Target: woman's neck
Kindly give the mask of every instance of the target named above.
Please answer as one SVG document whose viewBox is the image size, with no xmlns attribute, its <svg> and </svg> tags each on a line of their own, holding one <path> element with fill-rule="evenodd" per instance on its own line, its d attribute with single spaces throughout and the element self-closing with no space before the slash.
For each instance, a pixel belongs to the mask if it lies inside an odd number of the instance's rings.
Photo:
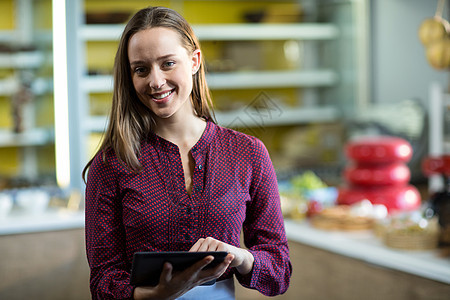
<svg viewBox="0 0 450 300">
<path fill-rule="evenodd" d="M 206 121 L 194 115 L 189 115 L 184 118 L 175 118 L 161 119 L 157 120 L 156 124 L 155 133 L 159 136 L 175 144 L 180 147 L 192 147 L 199 140 L 203 133 L 206 127 Z"/>
</svg>

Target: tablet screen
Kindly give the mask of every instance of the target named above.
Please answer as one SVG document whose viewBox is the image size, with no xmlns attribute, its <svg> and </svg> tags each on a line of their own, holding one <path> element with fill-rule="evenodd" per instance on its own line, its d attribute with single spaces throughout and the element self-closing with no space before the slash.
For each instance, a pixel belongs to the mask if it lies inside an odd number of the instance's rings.
<svg viewBox="0 0 450 300">
<path fill-rule="evenodd" d="M 187 268 L 196 262 L 209 255 L 214 256 L 214 260 L 210 264 L 205 267 L 205 269 L 216 266 L 221 263 L 225 258 L 228 253 L 223 251 L 215 252 L 198 252 L 177 251 L 173 252 L 137 252 L 134 254 L 131 273 L 130 284 L 136 286 L 157 286 L 164 263 L 167 262 L 171 263 L 174 271 L 180 271 Z M 214 284 L 214 281 L 209 283 L 210 284 Z"/>
</svg>

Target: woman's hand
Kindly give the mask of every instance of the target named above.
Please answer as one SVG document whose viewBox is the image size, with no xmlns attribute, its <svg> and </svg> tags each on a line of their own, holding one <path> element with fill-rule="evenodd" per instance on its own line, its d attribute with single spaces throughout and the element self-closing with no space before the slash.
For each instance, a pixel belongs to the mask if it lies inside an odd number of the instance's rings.
<svg viewBox="0 0 450 300">
<path fill-rule="evenodd" d="M 197 262 L 188 268 L 180 272 L 173 273 L 173 269 L 171 263 L 165 263 L 161 274 L 159 284 L 154 287 L 135 287 L 133 294 L 134 299 L 176 299 L 194 287 L 215 279 L 216 279 L 222 275 L 230 265 L 234 258 L 233 254 L 228 254 L 223 262 L 215 267 L 204 270 L 207 265 L 213 261 L 214 257 L 212 256 L 208 256 Z"/>
<path fill-rule="evenodd" d="M 227 252 L 233 256 L 234 258 L 229 267 L 235 267 L 240 274 L 244 275 L 250 273 L 253 267 L 254 259 L 253 255 L 247 250 L 230 245 L 215 239 L 211 237 L 201 238 L 193 245 L 189 251 L 193 252 L 208 251 L 223 251 Z"/>
</svg>

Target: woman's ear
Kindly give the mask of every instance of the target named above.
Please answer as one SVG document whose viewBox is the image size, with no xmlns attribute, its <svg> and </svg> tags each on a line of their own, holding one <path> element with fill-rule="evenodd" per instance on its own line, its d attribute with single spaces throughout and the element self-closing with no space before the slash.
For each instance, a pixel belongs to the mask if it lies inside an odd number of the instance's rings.
<svg viewBox="0 0 450 300">
<path fill-rule="evenodd" d="M 200 49 L 196 49 L 193 53 L 192 58 L 192 73 L 193 75 L 196 74 L 200 67 L 202 59 L 201 60 L 202 56 Z"/>
</svg>

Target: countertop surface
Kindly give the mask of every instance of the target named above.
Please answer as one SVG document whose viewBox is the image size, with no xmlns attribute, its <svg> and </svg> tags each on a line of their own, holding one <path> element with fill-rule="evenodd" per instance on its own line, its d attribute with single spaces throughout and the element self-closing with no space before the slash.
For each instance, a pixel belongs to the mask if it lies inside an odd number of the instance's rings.
<svg viewBox="0 0 450 300">
<path fill-rule="evenodd" d="M 440 257 L 438 250 L 403 250 L 391 248 L 384 245 L 381 240 L 370 231 L 360 231 L 350 232 L 321 230 L 313 227 L 306 221 L 285 220 L 286 233 L 289 240 L 297 242 L 363 261 L 372 264 L 401 271 L 445 283 L 450 284 L 450 258 L 446 258 Z"/>
<path fill-rule="evenodd" d="M 49 231 L 63 230 L 80 228 L 84 228 L 84 211 L 75 211 L 64 209 L 55 209 L 53 210 L 48 210 L 42 213 L 37 214 L 27 213 L 14 213 L 0 219 L 0 235 L 15 234 L 29 233 Z"/>
<path fill-rule="evenodd" d="M 439 250 L 402 250 L 386 247 L 379 238 L 370 231 L 360 231 L 350 232 L 321 230 L 311 226 L 308 221 L 298 221 L 286 219 L 285 224 L 287 236 L 289 240 L 332 252 L 376 265 L 401 271 L 445 283 L 450 285 L 450 258 L 439 257 Z M 14 214 L 0 220 L 0 235 L 28 233 L 84 228 L 84 211 L 50 210 L 37 215 L 27 214 Z"/>
</svg>

